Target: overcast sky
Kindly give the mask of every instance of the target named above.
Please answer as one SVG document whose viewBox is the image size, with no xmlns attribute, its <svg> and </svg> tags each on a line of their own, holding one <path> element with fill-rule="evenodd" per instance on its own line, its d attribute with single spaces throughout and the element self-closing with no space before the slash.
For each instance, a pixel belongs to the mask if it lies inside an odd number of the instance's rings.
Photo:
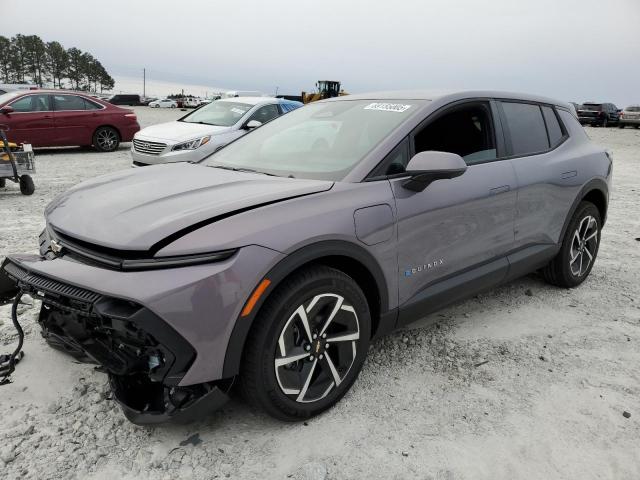
<svg viewBox="0 0 640 480">
<path fill-rule="evenodd" d="M 619 104 L 640 103 L 640 0 L 396 0 L 392 1 L 314 0 L 251 0 L 233 1 L 179 0 L 111 0 L 102 4 L 91 0 L 0 0 L 2 35 L 37 34 L 46 41 L 58 40 L 67 48 L 75 46 L 96 56 L 113 75 L 138 76 L 144 66 L 150 78 L 232 89 L 250 89 L 293 94 L 312 89 L 317 79 L 339 79 L 348 92 L 414 88 L 479 88 L 502 89 L 543 94 L 570 101 L 612 101 Z"/>
</svg>

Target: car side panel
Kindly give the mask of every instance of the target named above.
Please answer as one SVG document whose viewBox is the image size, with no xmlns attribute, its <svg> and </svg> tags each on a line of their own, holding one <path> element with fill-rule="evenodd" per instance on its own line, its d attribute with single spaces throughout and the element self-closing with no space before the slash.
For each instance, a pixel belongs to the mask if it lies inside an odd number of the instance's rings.
<svg viewBox="0 0 640 480">
<path fill-rule="evenodd" d="M 396 245 L 395 206 L 389 182 L 385 180 L 377 182 L 353 183 L 336 183 L 330 191 L 293 199 L 260 208 L 227 218 L 206 226 L 184 236 L 158 252 L 160 256 L 189 254 L 206 248 L 211 251 L 255 244 L 288 254 L 324 241 L 340 241 L 353 244 L 376 259 L 384 276 L 389 302 L 388 309 L 394 309 L 398 304 L 398 274 Z M 385 205 L 391 208 L 393 216 L 383 215 L 381 224 L 374 226 L 368 223 L 367 230 L 386 232 L 382 235 L 377 235 L 374 241 L 366 234 L 361 241 L 357 236 L 354 215 L 355 210 L 377 205 Z M 389 228 L 393 232 L 388 235 Z"/>
<path fill-rule="evenodd" d="M 602 148 L 587 141 L 581 126 L 564 121 L 565 125 L 569 130 L 570 138 L 554 150 L 546 153 L 513 159 L 513 163 L 519 184 L 515 230 L 515 249 L 534 244 L 557 244 L 561 242 L 562 229 L 576 197 L 586 183 L 594 177 L 605 179 L 608 174 L 609 162 Z"/>
<path fill-rule="evenodd" d="M 396 201 L 398 218 L 399 300 L 401 305 L 413 299 L 426 287 L 450 276 L 504 255 L 513 248 L 516 195 L 517 184 L 510 159 L 470 166 L 462 176 L 449 180 L 440 180 L 431 184 L 422 192 L 413 192 L 402 187 L 403 179 L 392 180 L 392 186 Z"/>
<path fill-rule="evenodd" d="M 103 111 L 96 111 L 77 110 L 73 111 L 54 111 L 55 136 L 53 145 L 60 146 L 78 145 L 85 146 L 91 145 L 92 141 L 92 136 L 95 129 L 95 121 Z"/>
<path fill-rule="evenodd" d="M 53 118 L 53 112 L 50 110 L 47 111 L 27 112 L 13 112 L 9 114 L 0 115 L 0 123 L 8 125 L 9 129 L 6 133 L 9 141 L 17 143 L 29 143 L 36 147 L 52 145 L 55 137 L 54 123 Z M 11 105 L 25 96 L 20 96 L 6 103 L 6 105 Z"/>
</svg>

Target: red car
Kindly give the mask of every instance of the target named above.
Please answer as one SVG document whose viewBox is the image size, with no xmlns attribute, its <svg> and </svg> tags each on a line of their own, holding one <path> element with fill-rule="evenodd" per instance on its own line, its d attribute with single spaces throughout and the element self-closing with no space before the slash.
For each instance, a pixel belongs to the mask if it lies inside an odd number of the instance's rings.
<svg viewBox="0 0 640 480">
<path fill-rule="evenodd" d="M 140 128 L 135 113 L 86 95 L 56 90 L 24 90 L 6 93 L 0 96 L 0 123 L 8 127 L 7 136 L 10 141 L 17 143 L 29 143 L 36 147 L 63 146 L 93 146 L 100 151 L 112 151 L 118 148 L 119 142 L 129 142 Z"/>
</svg>

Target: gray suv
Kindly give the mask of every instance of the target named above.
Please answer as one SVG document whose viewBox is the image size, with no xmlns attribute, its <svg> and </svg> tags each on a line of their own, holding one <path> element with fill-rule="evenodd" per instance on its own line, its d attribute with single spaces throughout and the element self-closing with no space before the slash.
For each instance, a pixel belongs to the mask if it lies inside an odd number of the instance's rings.
<svg viewBox="0 0 640 480">
<path fill-rule="evenodd" d="M 607 211 L 613 161 L 604 149 L 590 142 L 568 104 L 543 97 L 487 91 L 433 95 L 423 92 L 353 95 L 312 103 L 265 125 L 197 164 L 170 164 L 119 172 L 82 183 L 53 200 L 46 210 L 46 228 L 40 238 L 40 255 L 10 255 L 3 263 L 4 280 L 0 295 L 7 299 L 26 292 L 42 300 L 39 322 L 50 345 L 102 365 L 109 375 L 114 394 L 129 419 L 137 424 L 199 417 L 224 403 L 230 386 L 236 382 L 249 401 L 283 420 L 305 419 L 334 405 L 357 379 L 371 340 L 451 303 L 539 269 L 550 284 L 573 288 L 585 280 L 594 264 Z"/>
</svg>

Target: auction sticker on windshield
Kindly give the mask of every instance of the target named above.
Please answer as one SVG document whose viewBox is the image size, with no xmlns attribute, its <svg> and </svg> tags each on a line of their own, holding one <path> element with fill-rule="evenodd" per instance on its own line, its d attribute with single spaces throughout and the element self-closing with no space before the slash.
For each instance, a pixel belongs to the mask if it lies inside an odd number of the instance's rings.
<svg viewBox="0 0 640 480">
<path fill-rule="evenodd" d="M 365 110 L 375 110 L 395 112 L 401 113 L 409 109 L 411 105 L 400 104 L 390 103 L 372 103 L 364 107 Z"/>
</svg>

